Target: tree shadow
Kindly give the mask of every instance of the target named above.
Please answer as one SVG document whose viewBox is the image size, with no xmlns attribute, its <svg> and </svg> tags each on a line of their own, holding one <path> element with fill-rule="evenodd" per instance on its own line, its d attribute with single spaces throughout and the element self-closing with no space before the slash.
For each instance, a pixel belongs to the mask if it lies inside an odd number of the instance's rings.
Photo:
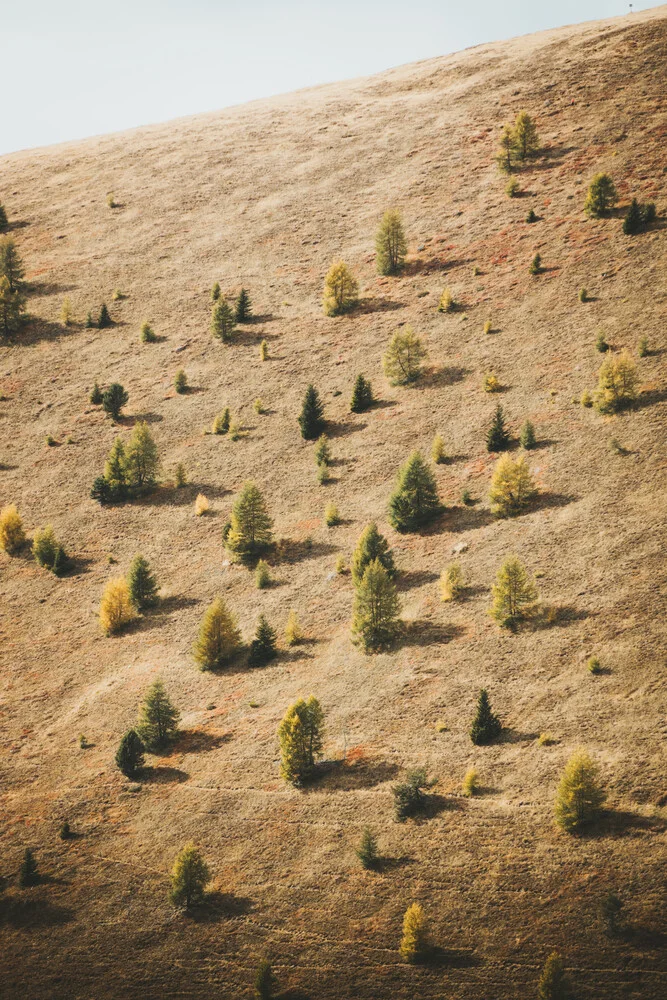
<svg viewBox="0 0 667 1000">
<path fill-rule="evenodd" d="M 20 331 L 9 341 L 24 346 L 31 346 L 42 341 L 52 342 L 72 335 L 75 331 L 74 327 L 67 327 L 31 315 L 26 317 Z"/>
<path fill-rule="evenodd" d="M 641 393 L 635 403 L 633 409 L 638 410 L 663 402 L 667 400 L 667 388 L 652 390 Z"/>
<path fill-rule="evenodd" d="M 502 744 L 516 744 L 536 741 L 539 736 L 539 732 L 524 732 L 508 727 L 503 726 L 500 735 L 492 742 L 497 745 Z"/>
<path fill-rule="evenodd" d="M 151 611 L 152 614 L 157 615 L 162 614 L 167 615 L 177 611 L 200 605 L 202 600 L 184 595 L 170 595 L 160 599 L 157 605 Z"/>
<path fill-rule="evenodd" d="M 448 387 L 463 381 L 467 375 L 472 374 L 470 369 L 459 367 L 445 367 L 443 368 L 426 370 L 412 386 L 418 390 Z"/>
<path fill-rule="evenodd" d="M 424 965 L 436 968 L 457 968 L 461 969 L 474 967 L 481 965 L 481 959 L 474 954 L 471 950 L 465 949 L 444 948 L 433 944 L 428 950 L 423 960 Z"/>
<path fill-rule="evenodd" d="M 274 314 L 269 312 L 270 313 L 256 314 L 251 316 L 244 324 L 239 324 L 242 328 L 248 326 L 272 322 L 276 318 Z M 273 337 L 277 337 L 279 335 L 272 335 Z"/>
<path fill-rule="evenodd" d="M 8 222 L 5 232 L 10 232 L 28 227 L 31 223 L 26 220 L 17 220 Z"/>
<path fill-rule="evenodd" d="M 446 796 L 436 793 L 422 794 L 422 800 L 418 810 L 411 818 L 418 822 L 423 822 L 436 817 L 446 811 L 463 811 L 466 807 L 466 803 L 462 800 Z"/>
<path fill-rule="evenodd" d="M 565 507 L 571 503 L 575 502 L 580 498 L 574 495 L 549 492 L 545 492 L 539 494 L 531 504 L 529 509 L 530 511 L 552 509 Z"/>
<path fill-rule="evenodd" d="M 348 423 L 341 422 L 337 423 L 327 423 L 326 432 L 329 438 L 334 439 L 346 436 L 359 431 L 363 430 L 367 427 L 367 423 Z"/>
<path fill-rule="evenodd" d="M 282 539 L 275 545 L 276 562 L 291 564 L 332 554 L 338 551 L 337 547 L 325 542 L 315 542 L 311 540 Z"/>
<path fill-rule="evenodd" d="M 153 412 L 142 413 L 129 415 L 121 414 L 115 423 L 120 426 L 133 427 L 138 423 L 143 422 L 147 424 L 161 423 L 164 419 L 163 415 Z"/>
<path fill-rule="evenodd" d="M 449 517 L 448 524 L 448 528 L 451 532 L 456 533 L 479 529 L 494 523 L 496 519 L 488 508 L 477 507 L 477 501 L 475 505 L 450 508 L 448 511 Z"/>
<path fill-rule="evenodd" d="M 222 746 L 232 741 L 233 737 L 231 732 L 219 733 L 211 733 L 204 730 L 185 730 L 179 732 L 178 749 L 179 753 L 195 753 L 208 752 L 218 749 Z"/>
<path fill-rule="evenodd" d="M 53 283 L 47 282 L 42 283 L 38 282 L 27 282 L 27 289 L 29 293 L 41 296 L 48 296 L 56 294 L 65 294 L 76 290 L 78 286 L 75 285 L 63 284 L 56 282 Z"/>
<path fill-rule="evenodd" d="M 570 605 L 545 605 L 526 622 L 531 626 L 533 631 L 540 631 L 552 628 L 567 627 L 574 623 L 593 617 L 594 613 L 584 609 L 579 609 Z"/>
<path fill-rule="evenodd" d="M 379 313 L 399 310 L 405 307 L 405 303 L 389 299 L 385 297 L 361 299 L 355 311 L 361 314 Z"/>
<path fill-rule="evenodd" d="M 303 641 L 297 645 L 284 650 L 280 650 L 278 659 L 282 662 L 289 663 L 295 663 L 304 660 L 309 660 L 314 658 L 314 655 L 303 648 Z"/>
<path fill-rule="evenodd" d="M 422 259 L 416 259 L 406 262 L 403 271 L 404 276 L 413 276 L 421 274 L 428 274 L 435 271 L 444 272 L 473 263 L 473 258 L 448 259 L 443 255 L 434 255 L 434 256 Z"/>
<path fill-rule="evenodd" d="M 142 781 L 148 784 L 162 784 L 181 783 L 189 779 L 189 774 L 178 768 L 166 765 L 151 766 L 149 765 L 143 768 L 141 772 L 141 777 Z"/>
<path fill-rule="evenodd" d="M 403 571 L 399 573 L 396 581 L 398 591 L 404 591 L 409 590 L 426 584 L 436 582 L 439 578 L 439 574 L 432 571 L 416 570 L 418 571 Z"/>
<path fill-rule="evenodd" d="M 395 400 L 375 399 L 371 406 L 370 410 L 382 409 L 394 407 L 400 404 Z"/>
<path fill-rule="evenodd" d="M 411 864 L 415 864 L 415 859 L 409 855 L 396 856 L 398 857 L 380 856 L 376 864 L 376 870 L 381 873 L 396 871 Z"/>
<path fill-rule="evenodd" d="M 205 387 L 192 385 L 188 385 L 177 395 L 195 395 L 199 394 L 204 393 L 208 391 Z"/>
<path fill-rule="evenodd" d="M 371 788 L 391 780 L 395 779 L 400 769 L 398 764 L 381 760 L 358 759 L 353 761 L 343 760 L 328 761 L 323 764 L 317 779 L 318 788 L 323 786 L 328 790 L 348 791 Z"/>
<path fill-rule="evenodd" d="M 8 896 L 0 899 L 0 924 L 6 924 L 17 929 L 60 926 L 70 922 L 75 918 L 74 910 L 69 907 L 64 907 L 50 902 L 42 897 L 32 898 L 18 898 L 14 896 Z"/>
<path fill-rule="evenodd" d="M 465 628 L 453 624 L 443 625 L 432 622 L 427 619 L 417 619 L 404 624 L 403 632 L 400 638 L 400 646 L 417 647 L 448 643 L 465 634 Z"/>
<path fill-rule="evenodd" d="M 661 949 L 667 947 L 667 934 L 654 926 L 636 925 L 626 925 L 619 929 L 617 936 L 630 945 L 638 948 Z"/>
<path fill-rule="evenodd" d="M 232 893 L 225 893 L 215 890 L 206 895 L 201 903 L 183 912 L 196 923 L 212 923 L 222 920 L 245 915 L 251 912 L 253 908 L 253 901 L 247 897 L 238 896 Z"/>
<path fill-rule="evenodd" d="M 580 836 L 593 838 L 635 836 L 641 833 L 661 833 L 667 831 L 667 821 L 659 816 L 644 816 L 625 810 L 605 809 L 602 813 L 598 821 L 581 832 Z"/>
</svg>

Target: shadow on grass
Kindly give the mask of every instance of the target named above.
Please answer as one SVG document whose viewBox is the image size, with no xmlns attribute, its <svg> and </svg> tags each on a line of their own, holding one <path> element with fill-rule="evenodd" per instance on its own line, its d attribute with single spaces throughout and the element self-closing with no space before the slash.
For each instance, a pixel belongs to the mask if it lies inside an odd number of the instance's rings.
<svg viewBox="0 0 667 1000">
<path fill-rule="evenodd" d="M 439 574 L 432 571 L 418 570 L 416 571 L 403 571 L 398 574 L 396 581 L 398 592 L 405 591 L 431 583 L 433 583 L 439 579 Z"/>
<path fill-rule="evenodd" d="M 364 423 L 357 422 L 353 423 L 340 422 L 340 423 L 327 423 L 326 433 L 329 438 L 334 439 L 346 436 L 365 429 L 368 425 Z"/>
<path fill-rule="evenodd" d="M 152 424 L 161 422 L 165 419 L 161 414 L 153 412 L 142 413 L 127 415 L 121 414 L 115 423 L 119 426 L 133 427 L 138 423 L 143 422 L 148 424 Z"/>
<path fill-rule="evenodd" d="M 211 733 L 205 730 L 184 730 L 179 732 L 178 747 L 178 753 L 197 753 L 208 752 L 215 750 L 232 741 L 233 737 L 231 732 L 219 733 Z"/>
<path fill-rule="evenodd" d="M 508 727 L 503 727 L 502 731 L 496 739 L 492 741 L 495 745 L 502 744 L 516 744 L 536 741 L 539 736 L 539 732 L 524 732 Z"/>
<path fill-rule="evenodd" d="M 465 634 L 465 628 L 454 624 L 444 625 L 426 619 L 418 619 L 413 621 L 405 623 L 403 634 L 399 637 L 398 645 L 417 647 L 448 643 Z"/>
<path fill-rule="evenodd" d="M 285 563 L 291 564 L 311 559 L 331 555 L 338 551 L 337 547 L 325 542 L 315 542 L 311 540 L 281 539 L 275 550 L 276 564 Z"/>
<path fill-rule="evenodd" d="M 342 790 L 347 791 L 370 788 L 395 779 L 400 769 L 398 764 L 391 762 L 379 760 L 366 760 L 362 759 L 353 761 L 341 760 L 323 762 L 319 769 L 319 774 L 316 780 L 318 788 L 325 788 L 330 791 L 335 790 Z"/>
<path fill-rule="evenodd" d="M 607 809 L 603 811 L 598 821 L 581 832 L 579 836 L 592 839 L 610 837 L 638 836 L 644 833 L 664 833 L 667 829 L 667 821 L 659 816 L 645 816 L 626 810 Z"/>
<path fill-rule="evenodd" d="M 540 609 L 538 613 L 526 622 L 535 632 L 552 628 L 567 627 L 572 624 L 593 617 L 594 613 L 584 609 L 579 609 L 570 605 L 546 605 Z"/>
<path fill-rule="evenodd" d="M 448 527 L 451 532 L 455 533 L 482 528 L 494 522 L 496 519 L 488 508 L 477 507 L 478 500 L 474 505 L 450 508 L 448 511 Z"/>
<path fill-rule="evenodd" d="M 471 373 L 471 369 L 453 366 L 452 367 L 434 368 L 426 370 L 419 379 L 412 383 L 413 387 L 420 390 L 449 387 L 461 382 Z"/>
<path fill-rule="evenodd" d="M 182 783 L 189 779 L 189 774 L 180 769 L 166 765 L 159 765 L 157 766 L 147 766 L 142 769 L 141 774 L 141 779 L 143 783 L 150 784 L 161 784 Z"/>
<path fill-rule="evenodd" d="M 406 303 L 379 296 L 378 297 L 362 299 L 357 306 L 354 311 L 360 314 L 367 314 L 389 312 L 399 310 L 405 307 Z"/>
<path fill-rule="evenodd" d="M 34 897 L 34 889 L 25 891 L 30 892 L 30 896 L 23 897 L 9 896 L 0 899 L 0 925 L 5 924 L 18 929 L 60 926 L 75 920 L 75 914 L 73 909 L 52 903 L 40 896 Z"/>
<path fill-rule="evenodd" d="M 203 902 L 183 912 L 188 917 L 197 923 L 212 923 L 222 920 L 245 915 L 251 912 L 253 908 L 253 901 L 247 897 L 237 896 L 232 893 L 225 893 L 218 891 L 213 891 L 205 896 Z"/>
<path fill-rule="evenodd" d="M 415 858 L 406 855 L 396 857 L 380 856 L 376 862 L 375 870 L 381 873 L 396 871 L 407 866 L 415 863 Z"/>
<path fill-rule="evenodd" d="M 76 332 L 75 326 L 65 327 L 60 324 L 50 322 L 31 315 L 25 318 L 20 330 L 7 342 L 25 346 L 30 346 L 43 341 L 53 342 L 71 335 Z"/>
<path fill-rule="evenodd" d="M 667 388 L 662 389 L 657 389 L 641 393 L 637 400 L 633 409 L 638 410 L 663 402 L 667 401 Z"/>
<path fill-rule="evenodd" d="M 429 967 L 440 968 L 470 968 L 481 964 L 481 959 L 476 956 L 471 950 L 465 949 L 444 948 L 435 945 L 430 947 L 423 959 L 421 964 Z"/>
</svg>

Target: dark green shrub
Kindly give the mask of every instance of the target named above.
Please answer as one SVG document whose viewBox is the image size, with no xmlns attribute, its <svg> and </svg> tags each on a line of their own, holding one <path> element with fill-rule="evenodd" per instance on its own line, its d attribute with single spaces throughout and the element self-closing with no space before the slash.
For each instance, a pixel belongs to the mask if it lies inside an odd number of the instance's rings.
<svg viewBox="0 0 667 1000">
<path fill-rule="evenodd" d="M 498 404 L 495 411 L 494 417 L 486 436 L 487 451 L 492 452 L 506 451 L 510 444 L 510 436 L 506 428 L 502 406 Z"/>
<path fill-rule="evenodd" d="M 105 411 L 114 421 L 118 420 L 122 407 L 128 403 L 128 394 L 120 383 L 113 382 L 106 390 L 103 395 L 102 404 Z"/>
<path fill-rule="evenodd" d="M 69 822 L 66 819 L 61 825 L 59 832 L 59 836 L 61 840 L 66 840 L 71 838 L 72 834 Z"/>
<path fill-rule="evenodd" d="M 100 309 L 97 325 L 99 329 L 107 328 L 112 326 L 113 322 L 109 313 L 106 303 L 103 303 Z"/>
<path fill-rule="evenodd" d="M 368 827 L 365 827 L 362 833 L 361 841 L 356 853 L 363 868 L 369 870 L 373 870 L 378 866 L 379 858 L 376 839 L 373 835 Z"/>
<path fill-rule="evenodd" d="M 538 218 L 533 208 L 531 208 L 526 215 L 525 222 L 531 224 L 537 221 Z"/>
<path fill-rule="evenodd" d="M 502 730 L 502 725 L 498 717 L 493 714 L 486 689 L 481 689 L 478 699 L 476 713 L 470 731 L 470 738 L 475 745 L 486 745 L 499 736 Z"/>
<path fill-rule="evenodd" d="M 134 729 L 130 729 L 123 736 L 115 756 L 115 761 L 117 766 L 126 777 L 134 779 L 144 766 L 144 743 L 140 737 Z"/>
<path fill-rule="evenodd" d="M 95 327 L 95 324 L 92 317 L 92 313 L 89 311 L 87 314 L 84 326 L 87 329 L 91 329 Z"/>
<path fill-rule="evenodd" d="M 90 403 L 97 406 L 102 404 L 103 402 L 104 395 L 96 380 L 93 387 L 91 391 L 89 398 Z"/>
<path fill-rule="evenodd" d="M 407 772 L 406 781 L 393 787 L 395 818 L 400 822 L 419 813 L 424 808 L 426 797 L 423 793 L 431 784 L 427 778 L 427 772 L 425 768 L 419 768 Z"/>
<path fill-rule="evenodd" d="M 623 220 L 623 233 L 627 235 L 634 235 L 640 231 L 642 224 L 642 214 L 639 202 L 634 197 Z"/>
<path fill-rule="evenodd" d="M 426 524 L 439 515 L 444 510 L 439 498 L 435 477 L 420 453 L 415 451 L 399 471 L 395 490 L 389 501 L 389 520 L 393 527 L 402 532 L 413 531 Z"/>
<path fill-rule="evenodd" d="M 620 898 L 611 891 L 602 900 L 600 906 L 600 916 L 606 933 L 609 937 L 613 937 L 617 935 L 620 929 L 620 917 L 624 905 Z"/>
<path fill-rule="evenodd" d="M 6 212 L 4 206 L 0 202 L 0 234 L 6 231 L 8 227 L 8 220 Z"/>
<path fill-rule="evenodd" d="M 188 387 L 187 376 L 183 369 L 179 369 L 174 378 L 174 386 L 176 393 L 183 394 L 186 392 Z"/>
<path fill-rule="evenodd" d="M 250 644 L 248 662 L 250 666 L 262 666 L 276 658 L 278 654 L 277 649 L 277 637 L 276 632 L 268 622 L 264 615 L 260 615 L 255 637 Z"/>
<path fill-rule="evenodd" d="M 530 264 L 529 271 L 531 275 L 536 275 L 540 274 L 542 269 L 541 260 L 541 255 L 537 252 Z"/>
<path fill-rule="evenodd" d="M 311 383 L 307 389 L 303 400 L 301 413 L 298 420 L 302 436 L 305 440 L 315 440 L 324 432 L 326 425 L 322 403 L 316 388 Z"/>
<path fill-rule="evenodd" d="M 48 525 L 43 529 L 38 529 L 35 533 L 32 548 L 33 555 L 40 566 L 49 570 L 58 576 L 65 572 L 69 565 L 69 560 L 62 546 L 58 543 L 52 525 Z"/>
</svg>

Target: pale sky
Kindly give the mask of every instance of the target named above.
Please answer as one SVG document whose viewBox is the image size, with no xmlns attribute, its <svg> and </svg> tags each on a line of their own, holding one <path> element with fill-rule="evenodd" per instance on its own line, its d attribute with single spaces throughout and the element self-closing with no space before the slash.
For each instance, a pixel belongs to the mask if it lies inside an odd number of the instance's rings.
<svg viewBox="0 0 667 1000">
<path fill-rule="evenodd" d="M 0 0 L 0 60 L 3 67 L 4 97 L 0 127 L 0 153 L 94 135 L 216 109 L 317 84 L 370 74 L 401 64 L 452 52 L 466 47 L 548 28 L 629 13 L 625 0 L 457 0 L 238 0 Z M 635 11 L 661 4 L 637 1 Z"/>
</svg>

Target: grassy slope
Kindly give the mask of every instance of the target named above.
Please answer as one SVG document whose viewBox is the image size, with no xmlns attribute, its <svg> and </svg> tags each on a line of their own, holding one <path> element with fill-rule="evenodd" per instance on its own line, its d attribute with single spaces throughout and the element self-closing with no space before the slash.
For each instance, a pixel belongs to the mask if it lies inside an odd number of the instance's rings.
<svg viewBox="0 0 667 1000">
<path fill-rule="evenodd" d="M 491 45 L 381 75 L 188 120 L 0 159 L 0 191 L 29 271 L 32 322 L 21 345 L 0 347 L 2 502 L 17 501 L 31 530 L 49 520 L 79 560 L 76 574 L 57 581 L 26 557 L 0 557 L 2 872 L 11 884 L 25 845 L 35 846 L 50 881 L 27 896 L 10 885 L 4 893 L 2 979 L 11 997 L 247 996 L 258 955 L 270 955 L 284 985 L 312 997 L 513 997 L 532 994 L 543 958 L 555 946 L 565 953 L 582 997 L 659 997 L 664 989 L 664 944 L 646 929 L 658 925 L 664 841 L 661 728 L 664 724 L 664 223 L 635 239 L 622 236 L 619 220 L 588 221 L 582 212 L 586 183 L 597 169 L 613 173 L 624 206 L 634 194 L 665 206 L 667 20 L 663 8 L 643 15 Z M 365 659 L 349 641 L 351 584 L 332 570 L 372 516 L 395 545 L 409 639 L 394 653 Z M 150 420 L 164 459 L 165 487 L 143 503 L 102 510 L 87 495 L 117 431 L 86 400 L 94 379 L 122 381 L 130 393 L 125 434 L 139 415 Z M 189 653 L 204 606 L 222 591 L 249 639 L 261 610 L 280 628 L 294 607 L 314 640 L 261 671 L 200 675 Z M 530 460 L 545 492 L 538 509 L 512 522 L 493 522 L 486 501 L 492 463 L 483 439 L 495 401 L 480 390 L 483 374 L 492 368 L 506 388 L 501 400 L 514 430 L 531 417 L 541 443 Z M 314 541 L 311 552 L 275 568 L 278 586 L 260 593 L 247 572 L 226 563 L 220 533 L 238 486 L 251 475 L 266 489 L 279 537 Z M 159 674 L 182 711 L 186 734 L 136 795 L 110 763 L 146 686 Z M 398 537 L 385 523 L 386 502 L 398 465 L 414 446 L 426 449 L 439 429 L 456 459 L 436 472 L 449 511 L 430 533 Z M 327 756 L 349 762 L 304 794 L 279 781 L 275 730 L 287 704 L 312 691 L 328 710 Z M 574 841 L 553 829 L 550 809 L 559 772 L 572 749 L 584 743 L 602 766 L 615 816 L 598 836 Z M 607 420 L 571 402 L 596 381 L 598 327 L 617 350 L 647 333 L 654 352 L 640 363 L 643 404 L 632 414 Z M 152 559 L 166 595 L 162 611 L 122 638 L 102 638 L 95 615 L 104 581 L 127 566 L 137 549 Z M 550 628 L 506 636 L 488 619 L 489 588 L 501 559 L 514 551 L 537 573 L 544 602 L 569 611 Z M 442 812 L 423 824 L 395 824 L 390 786 L 404 767 L 428 762 L 443 795 L 456 794 L 467 767 L 476 763 L 487 792 L 478 799 L 448 798 Z M 219 905 L 202 921 L 175 916 L 166 901 L 167 873 L 178 847 L 192 837 L 201 844 L 214 870 Z M 519 177 L 525 196 L 511 201 L 492 162 L 500 126 L 524 106 L 536 117 L 546 153 Z M 295 420 L 304 388 L 312 378 L 324 394 L 337 461 L 332 485 L 318 486 L 311 446 L 301 442 Z M 410 322 L 429 345 L 429 373 L 415 389 L 391 389 L 383 381 L 380 360 L 390 334 Z M 440 968 L 402 967 L 396 951 L 402 912 L 413 899 L 424 902 L 438 943 L 455 951 Z M 225 348 L 208 335 L 208 289 L 217 278 L 229 294 L 246 284 L 261 318 Z M 374 275 L 373 235 L 382 210 L 401 207 L 410 238 L 410 265 L 399 280 Z M 364 307 L 348 318 L 330 320 L 320 314 L 320 285 L 330 262 L 341 254 L 361 279 Z M 510 732 L 506 742 L 477 750 L 466 735 L 477 691 L 484 683 Z M 605 941 L 596 922 L 597 901 L 612 888 L 624 896 L 634 932 L 620 943 Z M 455 607 L 439 604 L 436 577 L 462 541 L 469 596 Z M 118 325 L 109 331 L 62 330 L 56 320 L 66 294 L 80 319 L 105 298 Z M 366 823 L 396 864 L 383 874 L 362 873 L 352 851 Z M 360 369 L 370 376 L 385 405 L 361 417 L 347 412 L 351 384 Z M 237 444 L 201 433 L 226 403 L 239 414 L 248 434 Z M 466 311 L 442 317 L 434 307 L 447 284 Z M 193 485 L 176 494 L 168 482 L 179 460 L 186 462 Z M 170 385 L 181 365 L 197 391 L 179 398 Z M 199 490 L 211 498 L 213 516 L 195 519 L 192 504 Z M 322 509 L 332 498 L 346 523 L 327 530 Z M 140 345 L 137 330 L 149 317 L 163 341 Z M 584 660 L 594 650 L 611 673 L 591 679 Z M 82 837 L 62 844 L 56 830 L 65 816 Z M 532 279 L 527 266 L 538 249 L 547 271 Z M 470 509 L 459 502 L 465 486 L 482 501 Z M 559 741 L 540 749 L 535 736 L 546 729 Z M 257 345 L 266 337 L 272 360 L 261 364 Z M 271 412 L 258 418 L 251 403 L 259 395 Z M 533 227 L 521 221 L 531 205 L 541 218 Z M 111 212 L 104 201 L 111 189 L 122 206 Z M 612 435 L 631 453 L 612 455 Z M 95 746 L 78 750 L 81 731 Z M 583 284 L 594 301 L 576 301 Z M 129 297 L 111 304 L 115 287 Z M 47 432 L 63 444 L 47 449 Z"/>
</svg>

